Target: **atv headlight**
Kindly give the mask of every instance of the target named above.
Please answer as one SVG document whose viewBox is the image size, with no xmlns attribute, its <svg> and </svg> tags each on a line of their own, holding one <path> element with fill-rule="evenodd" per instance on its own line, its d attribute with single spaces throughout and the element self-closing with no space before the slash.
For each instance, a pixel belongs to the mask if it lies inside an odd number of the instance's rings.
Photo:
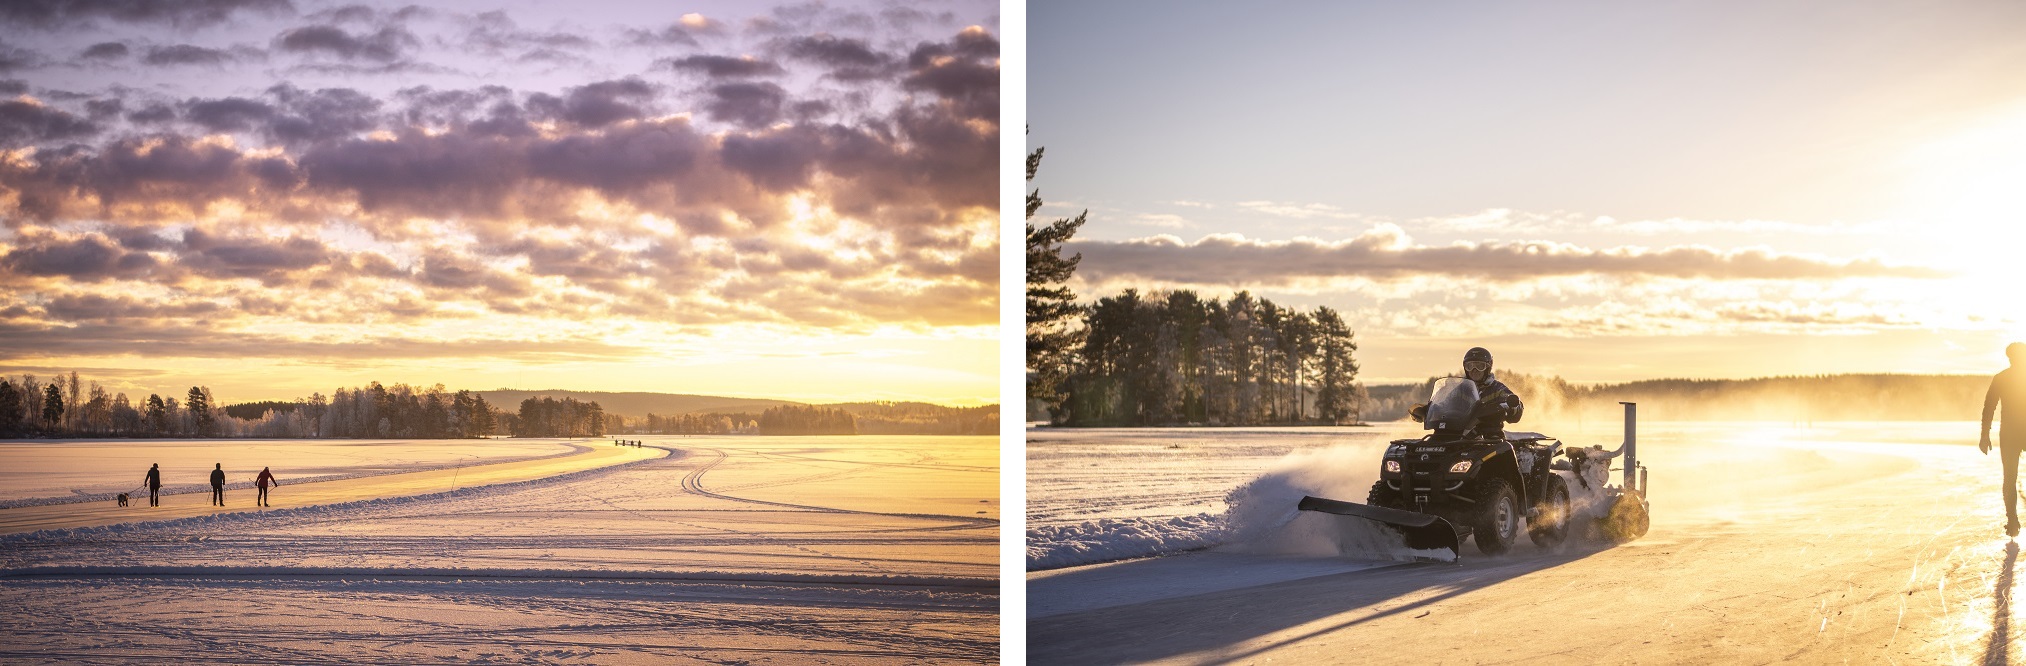
<svg viewBox="0 0 2026 666">
<path fill-rule="evenodd" d="M 1458 474 L 1469 472 L 1473 465 L 1473 461 L 1466 460 L 1455 463 L 1448 472 Z"/>
<path fill-rule="evenodd" d="M 1402 469 L 1400 462 L 1395 460 L 1387 460 L 1384 464 L 1385 471 L 1391 473 L 1399 473 Z"/>
</svg>

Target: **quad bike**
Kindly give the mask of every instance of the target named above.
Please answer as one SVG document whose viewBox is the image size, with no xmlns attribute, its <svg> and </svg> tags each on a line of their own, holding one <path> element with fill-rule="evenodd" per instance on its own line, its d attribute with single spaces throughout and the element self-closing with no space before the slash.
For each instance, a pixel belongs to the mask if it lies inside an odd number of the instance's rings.
<svg viewBox="0 0 2026 666">
<path fill-rule="evenodd" d="M 1469 536 L 1485 555 L 1505 554 L 1518 539 L 1523 522 L 1529 539 L 1544 550 L 1557 548 L 1577 529 L 1621 543 L 1644 535 L 1649 527 L 1646 474 L 1636 457 L 1636 404 L 1625 402 L 1625 439 L 1619 450 L 1606 451 L 1600 447 L 1565 447 L 1559 440 L 1536 433 L 1508 432 L 1501 438 L 1480 436 L 1473 428 L 1489 406 L 1480 405 L 1475 382 L 1451 376 L 1436 383 L 1422 423 L 1432 433 L 1417 439 L 1393 440 L 1383 455 L 1380 474 L 1364 504 L 1304 496 L 1298 509 L 1354 516 L 1379 522 L 1401 533 L 1410 549 L 1458 551 L 1462 539 Z M 1624 475 L 1620 486 L 1607 484 L 1612 460 L 1622 456 Z"/>
</svg>

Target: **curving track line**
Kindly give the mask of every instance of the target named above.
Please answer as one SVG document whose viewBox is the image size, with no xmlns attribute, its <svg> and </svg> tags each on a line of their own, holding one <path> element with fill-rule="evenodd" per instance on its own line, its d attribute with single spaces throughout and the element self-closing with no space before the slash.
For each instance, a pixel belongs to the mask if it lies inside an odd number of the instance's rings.
<svg viewBox="0 0 2026 666">
<path fill-rule="evenodd" d="M 938 514 L 894 513 L 856 510 L 779 502 L 738 497 L 710 491 L 703 486 L 702 480 L 705 474 L 728 458 L 724 450 L 708 449 L 717 456 L 683 477 L 682 486 L 685 491 L 703 496 L 730 501 L 818 512 L 909 518 L 926 518 L 958 521 L 970 526 L 996 525 L 1000 522 L 995 519 Z"/>
</svg>

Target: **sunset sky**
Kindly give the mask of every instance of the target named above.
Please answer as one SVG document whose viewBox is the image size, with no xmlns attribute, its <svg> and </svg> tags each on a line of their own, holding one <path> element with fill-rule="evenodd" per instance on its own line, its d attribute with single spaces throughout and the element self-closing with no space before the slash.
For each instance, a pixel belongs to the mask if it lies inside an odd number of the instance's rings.
<svg viewBox="0 0 2026 666">
<path fill-rule="evenodd" d="M 767 4 L 729 1 L 356 3 L 307 0 L 196 0 L 147 4 L 38 0 L 0 4 L 0 374 L 76 372 L 138 397 L 207 385 L 222 402 L 293 398 L 375 380 L 452 387 L 676 392 L 805 400 L 923 400 L 953 405 L 998 401 L 998 10 L 996 2 Z"/>
<path fill-rule="evenodd" d="M 1190 288 L 1217 295 L 1245 288 L 1285 306 L 1338 308 L 1358 333 L 1366 382 L 1410 380 L 1453 369 L 1468 346 L 1491 347 L 1503 368 L 1585 381 L 1861 372 L 1988 373 L 2004 367 L 2003 344 L 2026 336 L 2026 3 L 2008 2 L 1705 3 L 1701 2 L 1404 3 L 1091 3 L 1048 0 L 1029 6 L 1029 145 L 1048 148 L 1036 183 L 1047 202 L 1037 221 L 1091 212 L 1072 250 L 1084 254 L 1076 289 L 1086 300 L 1126 289 Z"/>
</svg>

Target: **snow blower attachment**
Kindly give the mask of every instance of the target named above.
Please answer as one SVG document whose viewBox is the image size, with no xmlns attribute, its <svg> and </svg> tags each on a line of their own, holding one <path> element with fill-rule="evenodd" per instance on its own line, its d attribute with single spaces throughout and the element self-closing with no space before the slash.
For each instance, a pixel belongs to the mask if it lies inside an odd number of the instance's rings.
<svg viewBox="0 0 2026 666">
<path fill-rule="evenodd" d="M 1543 549 L 1559 548 L 1576 528 L 1579 536 L 1603 537 L 1619 543 L 1644 535 L 1649 525 L 1645 468 L 1638 464 L 1636 449 L 1636 404 L 1625 404 L 1625 441 L 1618 450 L 1606 452 L 1602 447 L 1566 447 L 1558 440 L 1538 433 L 1507 432 L 1503 438 L 1483 437 L 1469 428 L 1477 422 L 1478 398 L 1474 382 L 1452 376 L 1436 383 L 1423 422 L 1433 433 L 1417 439 L 1393 440 L 1383 456 L 1380 474 L 1364 504 L 1310 497 L 1301 500 L 1298 509 L 1359 517 L 1383 524 L 1406 536 L 1408 548 L 1458 550 L 1463 537 L 1470 537 L 1485 555 L 1503 554 L 1517 541 L 1523 520 L 1528 539 Z M 1623 456 L 1623 485 L 1608 485 L 1612 460 Z"/>
<path fill-rule="evenodd" d="M 1306 496 L 1297 504 L 1300 510 L 1321 512 L 1363 518 L 1381 523 L 1403 535 L 1407 548 L 1421 550 L 1449 550 L 1452 554 L 1459 551 L 1459 536 L 1450 522 L 1436 515 Z"/>
</svg>

